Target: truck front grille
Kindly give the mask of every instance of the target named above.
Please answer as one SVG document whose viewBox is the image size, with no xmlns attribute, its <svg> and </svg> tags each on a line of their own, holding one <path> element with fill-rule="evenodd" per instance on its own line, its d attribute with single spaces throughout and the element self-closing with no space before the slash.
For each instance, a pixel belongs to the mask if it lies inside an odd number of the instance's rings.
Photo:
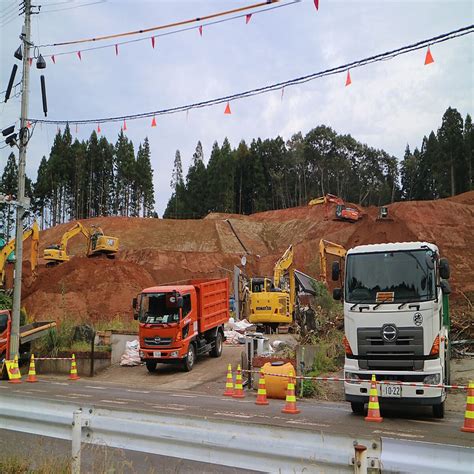
<svg viewBox="0 0 474 474">
<path fill-rule="evenodd" d="M 172 340 L 171 338 L 158 338 L 160 339 L 152 338 L 144 338 L 144 344 L 147 346 L 167 346 L 171 344 Z"/>
</svg>

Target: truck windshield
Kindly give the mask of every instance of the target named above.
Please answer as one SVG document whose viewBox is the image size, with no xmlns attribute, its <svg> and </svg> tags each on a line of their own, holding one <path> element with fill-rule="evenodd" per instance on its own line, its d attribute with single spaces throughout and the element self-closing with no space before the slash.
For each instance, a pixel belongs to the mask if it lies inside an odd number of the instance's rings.
<svg viewBox="0 0 474 474">
<path fill-rule="evenodd" d="M 421 250 L 354 254 L 349 255 L 346 262 L 346 301 L 351 303 L 364 302 L 368 303 L 429 301 L 435 297 L 435 277 L 434 270 L 429 268 L 426 259 L 427 253 L 431 258 L 432 250 Z"/>
<path fill-rule="evenodd" d="M 152 293 L 148 294 L 142 294 L 139 317 L 139 321 L 143 323 L 154 324 L 167 324 L 179 322 L 179 308 L 174 307 L 172 308 L 167 307 L 166 293 Z"/>
</svg>

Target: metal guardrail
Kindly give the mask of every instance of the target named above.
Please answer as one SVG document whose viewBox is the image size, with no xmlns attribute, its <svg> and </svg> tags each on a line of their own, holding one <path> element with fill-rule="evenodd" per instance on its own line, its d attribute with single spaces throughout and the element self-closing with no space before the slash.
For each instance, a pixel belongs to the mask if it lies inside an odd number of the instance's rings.
<svg viewBox="0 0 474 474">
<path fill-rule="evenodd" d="M 246 420 L 231 421 L 175 414 L 164 414 L 108 408 L 102 408 L 50 400 L 15 397 L 0 395 L 0 428 L 72 441 L 73 474 L 79 472 L 81 442 L 233 467 L 263 472 L 320 473 L 367 472 L 367 468 L 381 469 L 384 473 L 406 472 L 427 473 L 469 473 L 474 463 L 474 448 L 386 438 L 353 438 L 346 435 L 321 432 L 315 425 L 314 430 L 256 424 Z"/>
</svg>

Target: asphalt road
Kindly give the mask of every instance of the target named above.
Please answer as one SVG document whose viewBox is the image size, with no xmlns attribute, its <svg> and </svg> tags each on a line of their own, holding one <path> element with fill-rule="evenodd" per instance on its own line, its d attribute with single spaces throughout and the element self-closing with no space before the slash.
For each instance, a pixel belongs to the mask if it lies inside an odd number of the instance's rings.
<svg viewBox="0 0 474 474">
<path fill-rule="evenodd" d="M 191 391 L 168 390 L 125 386 L 114 383 L 100 382 L 86 378 L 76 381 L 53 378 L 42 380 L 34 384 L 13 385 L 5 381 L 0 381 L 0 396 L 39 398 L 80 404 L 131 410 L 167 413 L 179 413 L 205 417 L 232 420 L 243 423 L 247 421 L 284 427 L 294 427 L 331 433 L 351 435 L 356 441 L 358 436 L 378 438 L 383 437 L 474 447 L 474 435 L 460 431 L 463 421 L 463 414 L 451 412 L 442 420 L 432 418 L 431 407 L 412 407 L 383 408 L 382 413 L 384 419 L 382 423 L 366 423 L 363 417 L 354 415 L 347 403 L 326 402 L 307 400 L 298 401 L 298 407 L 302 412 L 297 415 L 288 415 L 280 413 L 285 403 L 281 400 L 270 400 L 270 406 L 258 406 L 254 404 L 256 394 L 246 391 L 246 398 L 241 400 L 221 396 L 221 394 L 212 395 Z"/>
</svg>

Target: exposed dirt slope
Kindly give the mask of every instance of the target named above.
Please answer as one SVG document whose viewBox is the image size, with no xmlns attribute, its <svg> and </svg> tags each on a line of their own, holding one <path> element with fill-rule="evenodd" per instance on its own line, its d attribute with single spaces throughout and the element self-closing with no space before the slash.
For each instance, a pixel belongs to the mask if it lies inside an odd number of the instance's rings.
<svg viewBox="0 0 474 474">
<path fill-rule="evenodd" d="M 364 219 L 354 224 L 333 220 L 334 205 L 327 212 L 324 206 L 308 206 L 276 211 L 269 211 L 247 216 L 214 213 L 201 220 L 169 220 L 113 217 L 91 219 L 83 222 L 87 225 L 100 225 L 106 234 L 120 237 L 120 250 L 115 260 L 89 259 L 84 256 L 86 243 L 80 234 L 70 241 L 68 251 L 73 257 L 71 261 L 54 268 L 45 268 L 43 261 L 35 280 L 25 265 L 24 303 L 29 313 L 37 318 L 48 316 L 59 318 L 78 315 L 93 318 L 111 318 L 117 315 L 131 315 L 130 301 L 140 289 L 158 283 L 176 282 L 191 277 L 205 277 L 230 276 L 229 272 L 247 250 L 247 274 L 272 274 L 273 265 L 289 244 L 294 244 L 296 265 L 298 269 L 315 276 L 319 276 L 318 244 L 321 237 L 348 247 L 361 244 L 401 241 L 425 240 L 436 243 L 452 264 L 452 286 L 456 296 L 474 294 L 474 191 L 452 198 L 438 201 L 402 202 L 389 206 L 390 221 L 377 221 L 377 208 L 364 209 Z M 59 242 L 61 235 L 75 223 L 58 225 L 41 233 L 40 254 L 46 245 Z"/>
</svg>

